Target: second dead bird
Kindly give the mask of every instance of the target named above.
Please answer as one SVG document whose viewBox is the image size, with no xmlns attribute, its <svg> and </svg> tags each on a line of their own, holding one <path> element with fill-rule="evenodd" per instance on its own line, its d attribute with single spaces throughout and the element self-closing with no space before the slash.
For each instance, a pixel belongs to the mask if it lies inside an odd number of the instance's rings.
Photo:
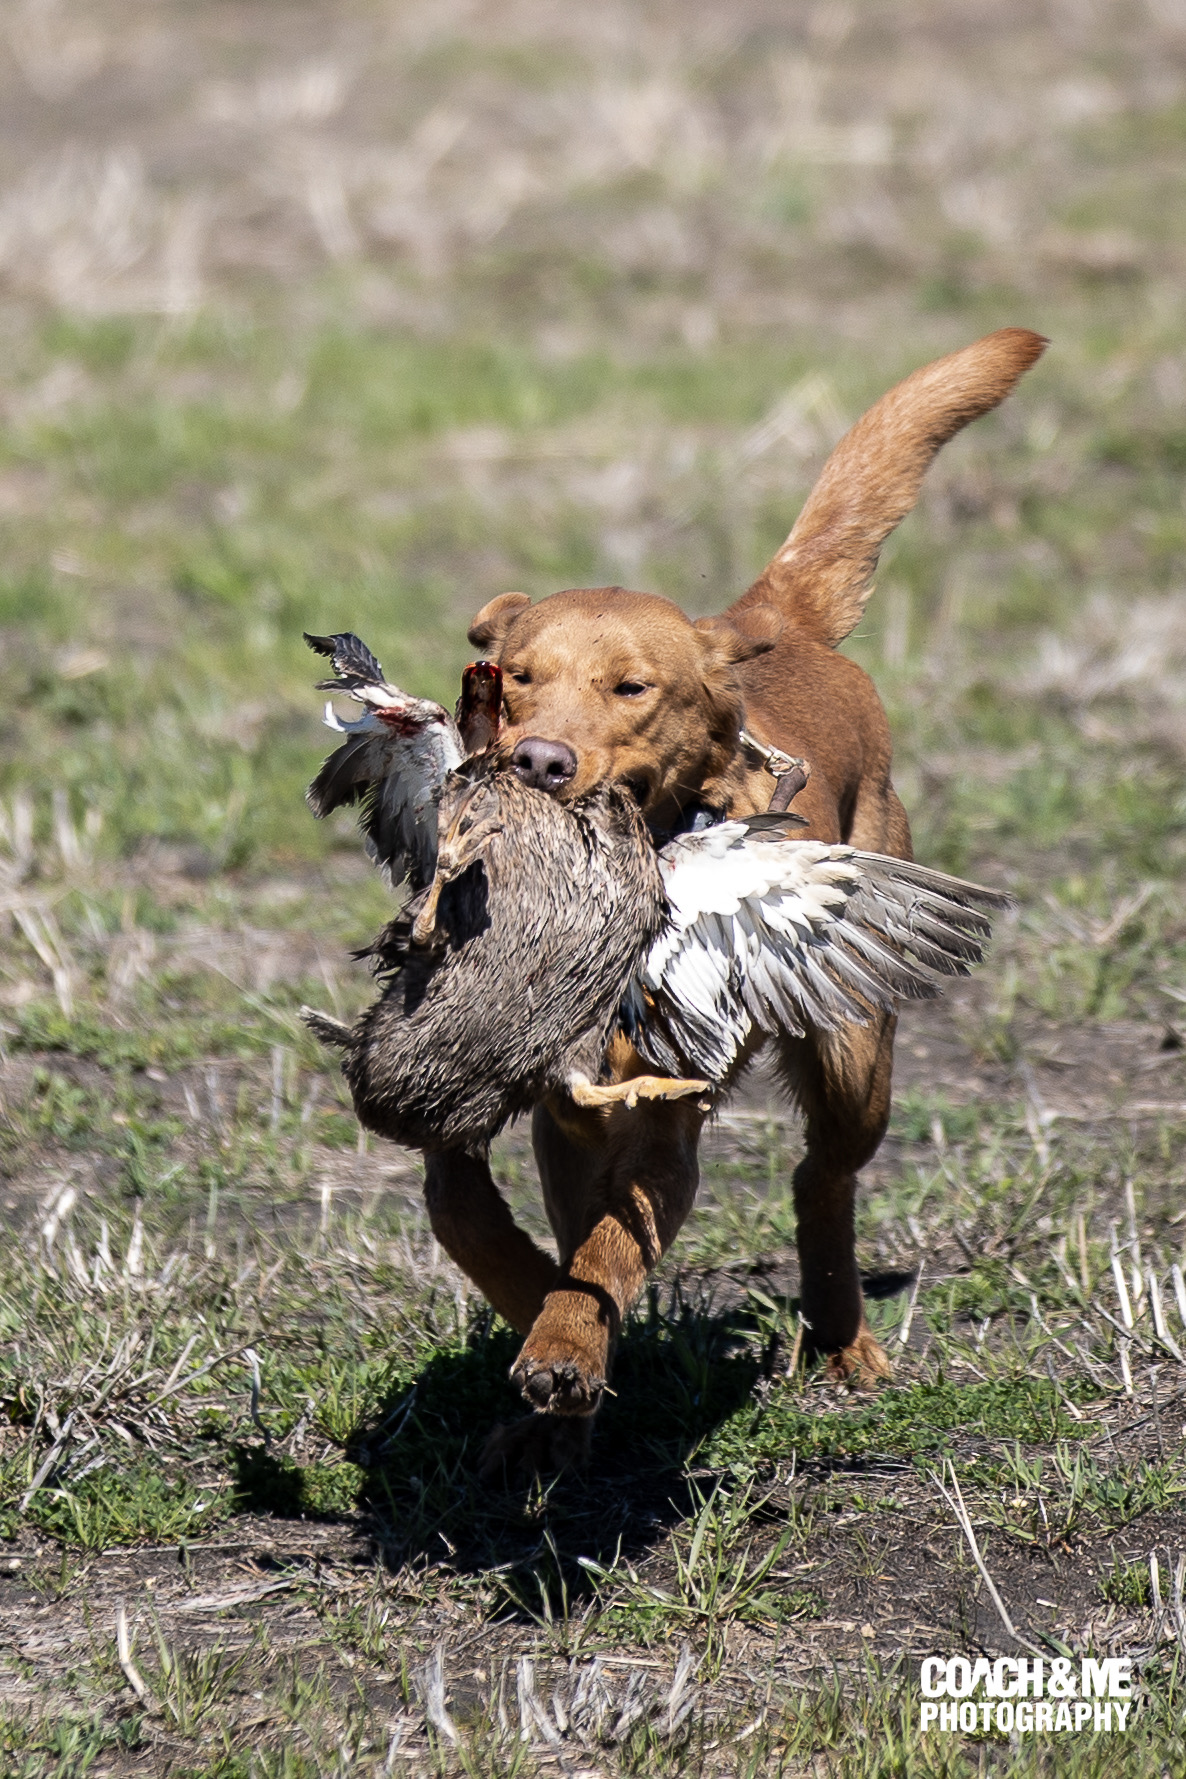
<svg viewBox="0 0 1186 1779">
<path fill-rule="evenodd" d="M 437 775 L 431 798 L 437 849 L 412 876 L 424 887 L 384 931 L 369 952 L 388 979 L 382 996 L 353 1028 L 308 1012 L 310 1028 L 345 1051 L 343 1066 L 361 1123 L 380 1134 L 422 1150 L 483 1146 L 508 1119 L 559 1093 L 587 1108 L 726 1088 L 759 1033 L 831 1029 L 867 1018 L 871 1008 L 931 996 L 981 958 L 992 912 L 1008 898 L 895 858 L 793 839 L 793 813 L 718 821 L 656 847 L 629 792 L 609 784 L 567 805 L 519 782 L 493 749 Z M 409 793 L 400 726 L 361 726 L 319 773 L 309 799 L 318 815 L 365 794 L 361 822 L 379 866 L 398 882 L 412 834 L 401 810 Z M 380 666 L 354 637 L 309 639 L 335 662 L 339 688 L 381 715 L 407 696 L 382 683 Z M 614 1035 L 627 1037 L 641 1063 L 665 1073 L 599 1082 Z M 433 719 L 458 734 L 442 707 Z"/>
</svg>

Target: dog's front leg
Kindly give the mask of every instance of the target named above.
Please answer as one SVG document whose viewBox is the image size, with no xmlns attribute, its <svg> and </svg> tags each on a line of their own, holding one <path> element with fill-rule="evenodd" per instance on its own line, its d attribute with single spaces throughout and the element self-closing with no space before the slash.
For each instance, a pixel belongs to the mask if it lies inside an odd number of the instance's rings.
<svg viewBox="0 0 1186 1779">
<path fill-rule="evenodd" d="M 697 1143 L 704 1114 L 686 1100 L 617 1108 L 595 1119 L 596 1141 L 576 1141 L 544 1107 L 536 1114 L 535 1144 L 548 1213 L 560 1248 L 561 1268 L 516 1362 L 512 1376 L 534 1408 L 550 1415 L 590 1416 L 597 1410 L 608 1381 L 612 1352 L 625 1315 L 641 1291 L 647 1275 L 670 1246 L 692 1207 L 698 1183 Z"/>
<path fill-rule="evenodd" d="M 433 1234 L 450 1257 L 477 1286 L 495 1309 L 520 1333 L 530 1331 L 558 1277 L 559 1268 L 514 1221 L 485 1160 L 457 1149 L 426 1155 L 425 1199 Z"/>
</svg>

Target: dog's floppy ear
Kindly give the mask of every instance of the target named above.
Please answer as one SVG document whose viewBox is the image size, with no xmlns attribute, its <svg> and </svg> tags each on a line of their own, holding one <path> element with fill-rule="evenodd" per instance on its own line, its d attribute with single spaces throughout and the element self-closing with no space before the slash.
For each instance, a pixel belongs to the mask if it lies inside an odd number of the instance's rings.
<svg viewBox="0 0 1186 1779">
<path fill-rule="evenodd" d="M 477 614 L 467 633 L 469 642 L 475 647 L 484 648 L 501 642 L 510 624 L 517 615 L 530 604 L 529 596 L 520 592 L 509 592 L 493 598 Z"/>
<path fill-rule="evenodd" d="M 784 629 L 784 619 L 776 609 L 768 605 L 753 605 L 737 611 L 734 617 L 715 616 L 695 620 L 695 628 L 710 639 L 727 663 L 737 664 L 750 660 L 773 649 Z"/>
</svg>

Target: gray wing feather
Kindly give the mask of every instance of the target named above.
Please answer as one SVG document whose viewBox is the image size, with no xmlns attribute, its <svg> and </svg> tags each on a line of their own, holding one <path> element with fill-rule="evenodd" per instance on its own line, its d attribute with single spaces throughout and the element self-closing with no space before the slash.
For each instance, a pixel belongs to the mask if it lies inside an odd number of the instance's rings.
<svg viewBox="0 0 1186 1779">
<path fill-rule="evenodd" d="M 415 746 L 369 715 L 363 717 L 345 742 L 326 761 L 305 795 L 314 815 L 322 818 L 341 806 L 360 804 L 359 822 L 368 853 L 393 889 L 407 878 L 415 891 L 430 883 L 436 866 L 438 837 L 437 805 L 447 774 L 461 762 L 461 749 L 447 729 L 418 740 Z"/>
<path fill-rule="evenodd" d="M 460 747 L 448 750 L 448 736 L 443 736 L 435 758 L 436 772 L 427 782 L 408 772 L 404 762 L 396 758 L 388 771 L 375 786 L 361 817 L 368 851 L 394 889 L 407 875 L 414 892 L 429 885 L 436 868 L 438 841 L 438 802 L 448 772 L 461 763 Z"/>
<path fill-rule="evenodd" d="M 328 757 L 306 792 L 306 800 L 315 817 L 322 819 L 338 808 L 355 804 L 384 776 L 392 749 L 389 734 L 372 718 L 373 725 L 360 725 L 360 732 L 354 733 Z"/>
</svg>

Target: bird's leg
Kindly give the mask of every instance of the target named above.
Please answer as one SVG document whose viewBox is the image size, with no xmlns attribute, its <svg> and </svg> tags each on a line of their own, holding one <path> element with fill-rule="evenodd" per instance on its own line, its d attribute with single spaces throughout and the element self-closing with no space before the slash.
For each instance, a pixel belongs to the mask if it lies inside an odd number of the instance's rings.
<svg viewBox="0 0 1186 1779">
<path fill-rule="evenodd" d="M 567 1091 L 576 1105 L 585 1108 L 597 1108 L 620 1104 L 633 1109 L 640 1100 L 670 1100 L 708 1092 L 710 1085 L 706 1080 L 669 1078 L 643 1074 L 618 1083 L 602 1084 L 591 1083 L 585 1075 L 573 1073 L 567 1083 Z"/>
<path fill-rule="evenodd" d="M 443 875 L 438 862 L 438 867 L 428 891 L 427 898 L 423 906 L 417 915 L 412 927 L 411 939 L 414 946 L 425 947 L 430 946 L 436 936 L 436 920 L 440 896 L 445 884 L 453 879 Z"/>
<path fill-rule="evenodd" d="M 495 814 L 473 821 L 470 827 L 462 832 L 462 824 L 469 814 L 467 805 L 460 812 L 446 835 L 439 840 L 437 866 L 424 905 L 417 915 L 412 928 L 412 944 L 423 947 L 429 946 L 436 937 L 436 925 L 440 896 L 445 886 L 460 877 L 480 855 L 487 842 L 502 830 L 502 821 Z"/>
<path fill-rule="evenodd" d="M 481 853 L 490 839 L 502 832 L 503 824 L 499 815 L 493 814 L 477 819 L 465 831 L 459 831 L 461 822 L 468 812 L 464 810 L 446 837 L 441 852 L 451 876 L 460 876 Z"/>
<path fill-rule="evenodd" d="M 471 664 L 463 670 L 461 696 L 456 707 L 455 718 L 467 756 L 472 756 L 487 749 L 497 738 L 500 725 L 502 702 L 502 670 L 493 662 L 482 660 Z"/>
</svg>

